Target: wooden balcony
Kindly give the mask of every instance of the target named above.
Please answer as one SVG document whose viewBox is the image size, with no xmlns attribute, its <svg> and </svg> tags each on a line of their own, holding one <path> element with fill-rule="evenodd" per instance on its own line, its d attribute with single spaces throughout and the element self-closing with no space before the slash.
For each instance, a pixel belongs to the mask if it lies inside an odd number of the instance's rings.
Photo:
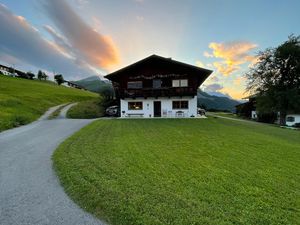
<svg viewBox="0 0 300 225">
<path fill-rule="evenodd" d="M 123 99 L 126 98 L 136 98 L 140 97 L 147 98 L 152 97 L 156 98 L 161 97 L 174 97 L 179 96 L 177 97 L 188 96 L 193 96 L 197 95 L 197 89 L 196 89 L 192 87 L 172 87 L 170 88 L 163 88 L 155 89 L 151 88 L 133 89 L 119 89 L 118 93 L 119 97 Z"/>
</svg>

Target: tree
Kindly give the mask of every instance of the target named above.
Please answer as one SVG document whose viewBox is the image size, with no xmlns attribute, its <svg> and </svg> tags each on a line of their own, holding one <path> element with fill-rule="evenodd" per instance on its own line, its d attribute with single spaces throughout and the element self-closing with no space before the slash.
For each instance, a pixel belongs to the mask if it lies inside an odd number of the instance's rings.
<svg viewBox="0 0 300 225">
<path fill-rule="evenodd" d="M 258 54 L 258 63 L 245 75 L 248 78 L 247 89 L 250 93 L 255 93 L 257 103 L 256 107 L 258 112 L 265 113 L 275 113 L 280 112 L 280 124 L 284 126 L 287 113 L 296 112 L 300 112 L 300 36 L 290 35 L 287 41 L 275 48 L 270 48 Z"/>
<path fill-rule="evenodd" d="M 42 78 L 43 80 L 47 80 L 48 79 L 48 75 L 47 74 L 43 72 Z"/>
<path fill-rule="evenodd" d="M 56 81 L 58 85 L 60 85 L 65 82 L 65 81 L 62 74 L 58 74 L 54 76 L 54 78 Z"/>
<path fill-rule="evenodd" d="M 114 97 L 114 90 L 112 86 L 108 84 L 104 84 L 99 90 L 99 93 L 107 100 L 112 100 Z"/>
<path fill-rule="evenodd" d="M 44 71 L 39 70 L 37 76 L 38 79 L 41 80 L 47 80 L 48 76 L 47 77 L 46 73 L 42 72 Z"/>
<path fill-rule="evenodd" d="M 42 80 L 43 78 L 43 72 L 40 70 L 39 69 L 37 76 L 38 80 Z"/>
</svg>

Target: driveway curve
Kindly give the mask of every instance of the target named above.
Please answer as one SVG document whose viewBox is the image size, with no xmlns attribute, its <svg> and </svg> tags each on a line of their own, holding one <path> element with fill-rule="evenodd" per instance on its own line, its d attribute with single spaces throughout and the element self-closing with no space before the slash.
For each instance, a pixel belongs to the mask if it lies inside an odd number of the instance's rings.
<svg viewBox="0 0 300 225">
<path fill-rule="evenodd" d="M 65 224 L 68 225 L 87 225 L 94 224 L 101 225 L 105 224 L 79 208 L 65 193 L 52 167 L 52 162 L 51 157 L 54 151 L 61 142 L 78 130 L 94 120 L 62 119 L 46 120 L 42 116 L 41 119 L 31 124 L 0 133 L 0 224 L 12 225 L 35 225 L 51 225 Z"/>
</svg>

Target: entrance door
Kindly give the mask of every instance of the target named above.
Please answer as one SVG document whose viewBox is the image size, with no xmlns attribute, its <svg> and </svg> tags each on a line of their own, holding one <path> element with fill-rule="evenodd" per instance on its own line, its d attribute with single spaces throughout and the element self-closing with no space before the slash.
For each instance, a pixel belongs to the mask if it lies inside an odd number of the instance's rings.
<svg viewBox="0 0 300 225">
<path fill-rule="evenodd" d="M 161 117 L 161 102 L 159 101 L 154 101 L 154 117 Z"/>
</svg>

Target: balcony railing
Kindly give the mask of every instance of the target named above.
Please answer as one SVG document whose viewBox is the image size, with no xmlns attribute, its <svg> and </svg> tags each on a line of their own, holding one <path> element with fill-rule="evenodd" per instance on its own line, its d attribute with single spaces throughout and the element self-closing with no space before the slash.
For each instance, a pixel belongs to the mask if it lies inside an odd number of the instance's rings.
<svg viewBox="0 0 300 225">
<path fill-rule="evenodd" d="M 151 88 L 133 89 L 119 89 L 119 94 L 120 98 L 133 98 L 142 97 L 146 98 L 151 97 L 165 97 L 184 96 L 195 96 L 197 93 L 197 89 L 196 89 L 192 87 L 172 87 L 170 88 L 163 88 L 155 89 Z"/>
</svg>

